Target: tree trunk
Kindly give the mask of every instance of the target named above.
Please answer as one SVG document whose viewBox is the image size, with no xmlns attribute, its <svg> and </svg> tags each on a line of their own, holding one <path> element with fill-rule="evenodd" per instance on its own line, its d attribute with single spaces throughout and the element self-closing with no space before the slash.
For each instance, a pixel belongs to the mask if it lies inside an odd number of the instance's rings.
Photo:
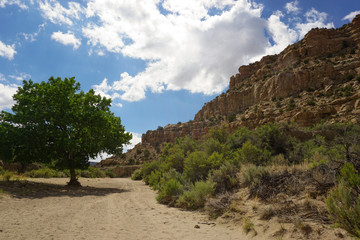
<svg viewBox="0 0 360 240">
<path fill-rule="evenodd" d="M 74 168 L 70 168 L 70 180 L 67 185 L 73 187 L 81 187 L 81 185 L 77 178 L 76 177 L 75 169 Z"/>
</svg>

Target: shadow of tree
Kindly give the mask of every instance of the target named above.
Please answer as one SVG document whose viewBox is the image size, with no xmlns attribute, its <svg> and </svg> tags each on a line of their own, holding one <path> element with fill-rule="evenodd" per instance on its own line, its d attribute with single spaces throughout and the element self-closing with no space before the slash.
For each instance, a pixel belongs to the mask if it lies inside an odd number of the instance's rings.
<svg viewBox="0 0 360 240">
<path fill-rule="evenodd" d="M 47 183 L 33 182 L 24 180 L 26 181 L 9 181 L 11 182 L 4 181 L 0 181 L 0 189 L 2 189 L 5 194 L 10 196 L 14 198 L 23 199 L 21 198 L 37 199 L 49 197 L 57 197 L 66 196 L 73 197 L 96 196 L 105 196 L 110 194 L 127 192 L 130 190 L 126 190 L 118 188 L 103 188 L 86 186 L 84 187 L 70 187 L 63 185 Z"/>
</svg>

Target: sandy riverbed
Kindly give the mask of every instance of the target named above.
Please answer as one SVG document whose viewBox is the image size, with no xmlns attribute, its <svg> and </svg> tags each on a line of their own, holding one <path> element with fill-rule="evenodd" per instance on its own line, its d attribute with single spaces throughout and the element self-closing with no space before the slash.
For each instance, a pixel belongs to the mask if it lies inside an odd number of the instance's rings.
<svg viewBox="0 0 360 240">
<path fill-rule="evenodd" d="M 157 203 L 155 199 L 155 192 L 141 182 L 128 179 L 106 179 L 80 179 L 84 188 L 76 190 L 64 187 L 68 179 L 32 179 L 26 186 L 17 185 L 7 190 L 8 194 L 0 198 L 0 239 L 120 239 L 124 240 L 129 239 L 242 239 L 247 238 L 240 226 L 220 224 L 213 221 L 209 221 L 207 215 L 197 212 L 190 212 L 168 207 Z M 201 228 L 193 228 L 196 224 Z M 215 224 L 207 225 L 206 222 Z"/>
</svg>

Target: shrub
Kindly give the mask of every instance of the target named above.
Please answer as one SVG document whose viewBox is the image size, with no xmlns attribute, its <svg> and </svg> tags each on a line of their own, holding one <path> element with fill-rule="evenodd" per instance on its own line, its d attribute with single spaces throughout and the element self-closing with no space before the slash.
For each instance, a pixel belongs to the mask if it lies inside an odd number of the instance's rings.
<svg viewBox="0 0 360 240">
<path fill-rule="evenodd" d="M 251 140 L 251 142 L 254 138 L 253 134 L 252 133 L 248 128 L 244 127 L 240 127 L 240 128 L 228 137 L 227 144 L 228 145 L 230 149 L 236 149 L 241 147 L 246 141 Z"/>
<path fill-rule="evenodd" d="M 107 177 L 114 178 L 116 177 L 115 172 L 114 174 L 113 169 L 107 169 L 109 170 L 105 171 L 105 174 Z"/>
<path fill-rule="evenodd" d="M 257 235 L 257 233 L 254 227 L 254 223 L 247 217 L 244 219 L 243 228 L 244 232 L 247 234 L 252 230 L 253 230 L 255 235 Z"/>
<path fill-rule="evenodd" d="M 13 172 L 8 171 L 4 171 L 3 174 L 3 180 L 8 181 L 10 181 L 14 174 Z"/>
<path fill-rule="evenodd" d="M 144 158 L 147 159 L 150 157 L 150 151 L 147 149 L 145 149 L 144 152 Z"/>
<path fill-rule="evenodd" d="M 223 146 L 218 140 L 213 138 L 210 138 L 203 142 L 203 143 L 201 147 L 205 153 L 209 156 L 213 153 L 216 152 L 221 153 L 223 150 Z"/>
<path fill-rule="evenodd" d="M 161 172 L 157 170 L 153 171 L 150 175 L 148 179 L 149 186 L 151 186 L 154 190 L 158 190 L 159 188 L 159 186 L 158 186 L 160 182 L 160 180 L 162 176 Z"/>
<path fill-rule="evenodd" d="M 180 172 L 183 172 L 184 165 L 184 161 L 185 155 L 184 157 L 184 152 L 180 147 L 179 145 L 176 145 L 172 146 L 166 151 L 166 155 L 162 155 L 162 159 L 163 159 L 165 166 L 164 164 L 166 170 L 173 168 Z"/>
<path fill-rule="evenodd" d="M 106 176 L 105 172 L 97 168 L 91 167 L 87 168 L 89 169 L 81 170 L 80 172 L 80 176 L 86 178 L 105 178 Z"/>
<path fill-rule="evenodd" d="M 182 207 L 188 209 L 198 209 L 204 207 L 207 198 L 211 196 L 214 192 L 214 183 L 210 181 L 204 182 L 206 181 L 199 181 L 192 185 L 190 189 L 191 190 L 186 191 L 181 195 L 177 201 L 177 206 Z"/>
<path fill-rule="evenodd" d="M 53 169 L 47 168 L 41 168 L 43 169 L 33 170 L 29 172 L 25 173 L 25 175 L 34 178 L 52 178 L 61 177 L 65 176 L 61 173 Z"/>
<path fill-rule="evenodd" d="M 218 170 L 215 170 L 212 174 L 209 179 L 211 181 L 214 183 L 214 189 L 215 193 L 225 192 L 233 189 L 238 185 L 238 181 L 236 175 L 239 169 L 234 165 L 228 162 L 225 162 L 225 164 L 221 166 Z"/>
<path fill-rule="evenodd" d="M 173 205 L 181 194 L 183 193 L 183 186 L 178 180 L 174 179 L 169 179 L 171 180 L 167 181 L 163 188 L 160 191 L 157 197 L 156 198 L 158 202 Z"/>
<path fill-rule="evenodd" d="M 257 165 L 261 165 L 266 164 L 268 160 L 269 160 L 271 155 L 269 151 L 265 149 L 263 149 L 263 150 L 255 146 L 249 141 L 248 141 L 244 143 L 241 149 L 239 149 L 240 158 L 242 162 L 251 163 Z"/>
<path fill-rule="evenodd" d="M 196 151 L 192 153 L 185 159 L 184 164 L 184 173 L 187 178 L 191 181 L 194 182 L 198 180 L 203 179 L 207 176 L 212 167 L 211 163 L 207 161 L 207 157 L 205 153 L 201 151 Z"/>
<path fill-rule="evenodd" d="M 280 128 L 279 124 L 272 122 L 265 124 L 257 128 L 255 132 L 257 139 L 258 144 L 257 145 L 262 149 L 264 149 L 264 153 L 265 155 L 265 150 L 267 150 L 271 152 L 271 154 L 278 154 L 285 153 L 286 151 L 287 145 L 287 141 L 286 137 L 283 133 L 283 132 Z"/>
<path fill-rule="evenodd" d="M 343 228 L 356 237 L 360 237 L 360 176 L 352 164 L 345 163 L 343 168 L 341 170 L 339 183 L 329 194 L 326 200 L 327 205 L 331 218 L 335 221 L 337 225 Z"/>
<path fill-rule="evenodd" d="M 142 180 L 142 178 L 143 178 L 141 169 L 138 169 L 136 170 L 132 173 L 131 178 L 133 180 Z"/>
<path fill-rule="evenodd" d="M 220 142 L 221 143 L 225 143 L 227 141 L 228 133 L 227 129 L 224 127 L 220 127 L 222 128 L 214 128 L 209 131 L 209 133 L 210 137 Z"/>
<path fill-rule="evenodd" d="M 149 184 L 149 179 L 151 172 L 155 171 L 160 169 L 161 165 L 160 161 L 153 161 L 151 162 L 147 162 L 143 164 L 142 169 L 141 168 L 143 178 L 145 183 L 148 184 Z"/>
<path fill-rule="evenodd" d="M 248 167 L 243 171 L 244 183 L 247 185 L 255 184 L 259 184 L 264 176 L 267 176 L 269 173 L 268 169 L 264 167 L 260 166 L 255 166 L 253 165 Z"/>
<path fill-rule="evenodd" d="M 3 166 L 2 168 L 0 165 L 0 174 L 3 174 L 4 172 Z"/>
</svg>

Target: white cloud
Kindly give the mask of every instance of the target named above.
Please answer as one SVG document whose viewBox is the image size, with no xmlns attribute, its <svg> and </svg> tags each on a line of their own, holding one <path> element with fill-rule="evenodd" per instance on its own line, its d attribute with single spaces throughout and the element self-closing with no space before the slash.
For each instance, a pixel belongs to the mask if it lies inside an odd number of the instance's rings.
<svg viewBox="0 0 360 240">
<path fill-rule="evenodd" d="M 342 20 L 348 20 L 350 22 L 354 19 L 356 15 L 360 14 L 360 10 L 352 12 L 345 16 Z"/>
<path fill-rule="evenodd" d="M 131 149 L 134 148 L 135 145 L 141 142 L 141 140 L 142 134 L 136 133 L 131 132 L 132 136 L 132 138 L 129 145 L 125 145 L 124 148 L 124 152 L 126 152 Z"/>
<path fill-rule="evenodd" d="M 81 40 L 75 37 L 75 36 L 72 32 L 68 31 L 67 33 L 63 33 L 60 31 L 56 32 L 54 32 L 51 37 L 54 40 L 64 45 L 69 45 L 73 46 L 73 49 L 77 49 L 79 48 L 81 44 Z"/>
<path fill-rule="evenodd" d="M 9 75 L 9 79 L 10 78 L 14 79 L 18 81 L 29 80 L 31 77 L 31 75 L 26 73 L 20 73 L 16 75 Z"/>
<path fill-rule="evenodd" d="M 306 23 L 300 23 L 296 24 L 296 29 L 299 33 L 299 38 L 303 38 L 307 32 L 311 30 L 313 28 L 334 28 L 334 24 L 332 23 L 326 23 L 327 19 L 327 14 L 323 12 L 319 12 L 313 8 L 312 9 L 306 12 L 305 15 L 306 19 Z"/>
<path fill-rule="evenodd" d="M 24 2 L 26 1 L 16 0 L 0 0 L 0 6 L 1 8 L 5 8 L 7 4 L 8 5 L 16 5 L 20 8 L 24 10 L 24 9 L 28 9 L 28 7 Z"/>
<path fill-rule="evenodd" d="M 268 22 L 268 28 L 267 28 L 275 44 L 267 49 L 266 54 L 274 54 L 278 53 L 288 46 L 288 45 L 293 43 L 298 40 L 298 33 L 283 22 L 281 21 L 281 17 L 284 17 L 283 16 L 281 12 L 277 12 L 269 17 Z"/>
<path fill-rule="evenodd" d="M 290 13 L 299 14 L 300 10 L 300 8 L 298 6 L 299 2 L 297 0 L 295 1 L 294 1 L 286 3 L 285 8 L 288 14 Z"/>
<path fill-rule="evenodd" d="M 111 52 L 118 53 L 134 58 L 138 58 L 148 62 L 146 69 L 133 77 L 124 71 L 119 80 L 105 87 L 104 93 L 110 95 L 118 91 L 121 99 L 129 101 L 137 101 L 143 99 L 147 90 L 154 92 L 161 92 L 165 90 L 177 90 L 181 89 L 208 94 L 219 93 L 226 87 L 229 77 L 239 65 L 247 63 L 250 58 L 264 52 L 268 42 L 263 33 L 267 23 L 260 18 L 261 6 L 255 6 L 245 0 L 237 1 L 222 1 L 218 0 L 208 1 L 184 1 L 180 2 L 167 0 L 163 2 L 163 7 L 171 14 L 162 15 L 156 6 L 162 2 L 145 0 L 140 3 L 130 1 L 92 0 L 87 7 L 90 16 L 98 15 L 100 24 L 90 24 L 83 29 L 84 35 L 89 39 L 88 44 L 96 50 L 101 49 Z M 221 15 L 210 15 L 209 10 L 213 8 L 220 8 Z"/>
<path fill-rule="evenodd" d="M 79 5 L 70 5 L 66 9 L 55 0 L 44 0 L 42 7 L 44 16 L 54 23 L 72 25 L 71 30 L 81 34 L 86 38 L 89 49 L 89 55 L 96 54 L 101 56 L 111 53 L 142 60 L 147 64 L 144 70 L 136 74 L 131 75 L 127 72 L 123 72 L 118 79 L 104 79 L 102 83 L 93 86 L 97 93 L 108 98 L 130 101 L 138 101 L 145 98 L 147 91 L 158 93 L 168 90 L 177 90 L 184 89 L 194 93 L 213 94 L 220 93 L 228 86 L 229 76 L 235 74 L 238 67 L 251 61 L 257 60 L 266 54 L 277 54 L 288 45 L 293 43 L 302 38 L 311 28 L 318 27 L 333 28 L 334 24 L 327 21 L 327 14 L 313 9 L 306 12 L 304 16 L 299 16 L 300 9 L 298 0 L 292 1 L 285 5 L 286 12 L 291 15 L 285 16 L 282 12 L 278 11 L 265 20 L 261 15 L 264 6 L 249 0 L 182 0 L 139 0 L 135 1 L 117 0 L 89 0 L 83 8 Z M 290 24 L 286 24 L 283 18 L 295 20 Z"/>
<path fill-rule="evenodd" d="M 0 81 L 6 81 L 6 79 L 4 75 L 5 74 L 0 73 Z"/>
<path fill-rule="evenodd" d="M 32 33 L 20 33 L 20 35 L 22 35 L 25 39 L 26 40 L 32 42 L 36 41 L 37 36 L 41 33 L 40 32 L 44 30 L 45 28 L 45 23 L 38 25 L 38 30 L 36 32 Z"/>
<path fill-rule="evenodd" d="M 12 45 L 8 45 L 4 44 L 1 40 L 0 43 L 0 57 L 4 57 L 10 60 L 12 60 L 13 59 L 15 54 L 17 53 L 15 49 L 15 45 L 14 44 Z"/>
<path fill-rule="evenodd" d="M 12 97 L 16 92 L 19 86 L 14 84 L 7 85 L 0 83 L 0 110 L 6 109 L 7 108 L 11 108 L 14 103 Z"/>
<path fill-rule="evenodd" d="M 114 105 L 120 108 L 124 107 L 123 106 L 123 104 L 119 103 L 115 103 Z"/>
<path fill-rule="evenodd" d="M 80 15 L 85 12 L 82 8 L 79 3 L 73 2 L 69 2 L 68 4 L 68 8 L 64 8 L 58 1 L 54 0 L 44 0 L 46 1 L 41 1 L 39 4 L 40 9 L 42 13 L 43 17 L 51 21 L 52 23 L 59 24 L 73 25 L 73 23 L 72 19 L 80 19 Z"/>
</svg>

